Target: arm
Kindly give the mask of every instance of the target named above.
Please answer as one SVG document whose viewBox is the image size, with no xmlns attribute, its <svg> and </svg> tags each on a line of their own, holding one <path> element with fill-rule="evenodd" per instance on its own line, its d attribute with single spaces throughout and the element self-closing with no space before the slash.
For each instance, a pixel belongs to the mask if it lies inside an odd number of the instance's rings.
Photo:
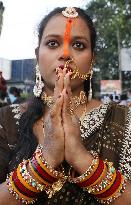
<svg viewBox="0 0 131 205">
<path fill-rule="evenodd" d="M 9 148 L 7 142 L 7 140 L 5 136 L 6 136 L 6 133 L 4 125 L 4 110 L 3 107 L 0 111 L 0 183 L 1 181 L 0 186 L 0 205 L 5 205 L 9 204 L 12 205 L 16 205 L 21 204 L 9 193 L 6 182 L 4 182 L 7 174 L 7 170 L 9 159 Z"/>
<path fill-rule="evenodd" d="M 62 111 L 64 129 L 65 133 L 65 158 L 66 160 L 80 175 L 86 172 L 86 171 L 89 167 L 90 166 L 93 159 L 92 155 L 86 150 L 82 143 L 80 135 L 80 129 L 78 121 L 74 114 L 72 117 L 69 112 L 69 100 L 70 96 L 68 91 L 67 93 L 66 90 L 69 90 L 69 87 L 70 81 L 67 75 L 67 80 L 65 88 L 65 91 L 63 92 L 64 98 L 63 113 Z M 127 183 L 126 189 L 124 193 L 122 193 L 121 197 L 119 197 L 111 202 L 111 204 L 116 205 L 128 204 L 127 205 L 131 204 L 131 194 L 130 196 L 131 190 L 131 183 L 129 180 Z M 105 174 L 101 175 L 98 175 L 98 180 L 95 185 L 100 185 L 103 179 L 104 180 L 107 175 L 108 166 L 107 165 L 104 172 L 103 173 Z M 118 184 L 118 177 L 120 180 L 120 175 L 116 174 L 117 177 L 114 177 L 114 181 L 112 181 L 113 185 L 115 184 L 116 185 L 117 183 L 117 187 L 120 187 L 120 181 Z M 108 185 L 105 185 L 109 188 L 106 190 L 108 190 L 113 187 L 112 186 L 108 187 Z M 88 187 L 87 185 L 85 186 L 81 186 L 84 187 Z M 114 174 L 113 172 L 113 176 L 115 176 Z M 105 169 L 103 168 L 102 168 L 103 170 Z M 118 190 L 118 189 L 119 188 L 115 189 Z"/>
<path fill-rule="evenodd" d="M 5 182 L 1 184 L 0 185 L 0 205 L 8 205 L 6 204 L 14 205 L 18 205 L 21 203 L 18 201 L 9 193 L 6 182 Z"/>
<path fill-rule="evenodd" d="M 84 151 L 81 150 L 79 153 L 79 156 L 76 155 L 76 157 L 78 160 L 81 159 L 81 163 L 79 165 L 75 163 L 75 167 L 74 167 L 75 169 L 80 175 L 86 171 L 90 165 L 89 161 L 92 159 L 92 158 L 86 150 Z M 123 194 L 111 203 L 113 205 L 125 205 L 123 204 L 130 205 L 131 203 L 131 181 L 129 180 L 128 180 L 126 185 L 126 189 L 124 193 L 121 193 Z"/>
<path fill-rule="evenodd" d="M 63 162 L 64 154 L 64 141 L 63 130 L 61 124 L 61 120 L 60 115 L 61 111 L 62 97 L 59 97 L 58 88 L 57 91 L 58 96 L 56 96 L 55 104 L 54 105 L 49 114 L 45 120 L 44 134 L 45 136 L 43 140 L 44 140 L 44 148 L 45 148 L 43 152 L 44 153 L 44 157 L 48 163 L 54 167 L 58 167 L 62 160 Z M 6 182 L 3 182 L 0 186 L 0 205 L 7 205 L 8 203 L 12 205 L 16 205 L 21 203 L 13 197 L 13 195 L 9 193 L 8 187 Z M 7 156 L 7 154 L 9 150 L 8 144 L 5 138 L 6 134 L 7 134 L 2 122 L 4 122 L 3 116 L 0 116 L 1 131 L 0 133 L 2 141 L 2 143 L 0 145 L 0 153 L 3 159 L 4 159 L 4 153 L 5 155 L 5 159 Z M 27 170 L 32 178 L 35 179 L 40 185 L 40 181 L 39 181 L 36 176 L 39 175 L 34 176 L 35 170 L 33 174 L 32 171 L 30 167 L 28 166 L 27 165 Z M 7 151 L 2 153 L 1 150 L 3 150 L 3 137 L 5 140 L 5 144 L 7 148 Z M 1 173 L 3 173 L 5 171 L 1 169 L 0 172 Z M 20 181 L 22 185 L 22 175 L 21 177 L 21 181 Z M 5 175 L 4 179 L 6 178 L 6 174 L 8 173 L 5 173 Z M 0 162 L 1 166 L 3 163 L 4 162 Z M 9 162 L 6 163 L 7 167 Z M 18 174 L 17 176 L 17 182 L 18 180 Z M 12 180 L 14 183 L 15 176 L 14 179 Z M 57 120 L 58 124 L 55 123 Z M 37 161 L 34 162 L 37 163 Z M 23 191 L 19 192 L 22 193 L 22 192 Z M 3 179 L 1 180 L 4 181 Z"/>
</svg>

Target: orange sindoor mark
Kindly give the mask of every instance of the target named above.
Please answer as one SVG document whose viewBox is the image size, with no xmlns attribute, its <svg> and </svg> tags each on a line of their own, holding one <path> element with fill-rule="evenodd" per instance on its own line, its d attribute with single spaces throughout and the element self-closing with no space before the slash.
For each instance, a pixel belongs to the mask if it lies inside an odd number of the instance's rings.
<svg viewBox="0 0 131 205">
<path fill-rule="evenodd" d="M 71 30 L 73 19 L 69 18 L 68 20 L 67 18 L 66 29 L 64 35 L 64 57 L 70 56 L 69 55 L 69 45 L 71 37 Z"/>
</svg>

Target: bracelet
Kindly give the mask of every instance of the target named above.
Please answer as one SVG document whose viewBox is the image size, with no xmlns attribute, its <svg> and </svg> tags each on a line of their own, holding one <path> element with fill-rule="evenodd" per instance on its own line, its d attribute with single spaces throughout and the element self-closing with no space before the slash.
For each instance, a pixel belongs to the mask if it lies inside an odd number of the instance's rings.
<svg viewBox="0 0 131 205">
<path fill-rule="evenodd" d="M 22 203 L 28 204 L 32 204 L 38 199 L 34 199 L 33 197 L 33 199 L 28 197 L 24 195 L 16 188 L 12 178 L 12 176 L 6 178 L 8 179 L 6 180 L 7 182 L 9 193 L 10 193 L 14 196 L 16 200 L 18 200 Z"/>
<path fill-rule="evenodd" d="M 64 175 L 64 171 L 61 172 L 53 169 L 46 161 L 43 157 L 43 151 L 42 153 L 43 147 L 40 145 L 38 145 L 36 150 L 31 159 L 27 160 L 23 160 L 16 169 L 12 172 L 11 172 L 9 178 L 7 175 L 7 184 L 9 192 L 17 199 L 22 203 L 28 204 L 32 204 L 36 201 L 38 196 L 40 192 L 45 191 L 49 196 L 47 197 L 51 197 L 58 191 L 59 191 L 67 180 L 67 176 Z M 33 178 L 28 171 L 27 168 L 28 164 L 30 168 L 30 169 L 36 178 L 36 179 Z"/>
<path fill-rule="evenodd" d="M 92 176 L 97 169 L 99 164 L 99 159 L 97 154 L 95 152 L 94 157 L 94 159 L 93 159 L 91 164 L 85 173 L 84 173 L 80 176 L 75 178 L 71 178 L 69 177 L 68 181 L 71 183 L 75 183 L 79 184 L 84 182 Z"/>
<path fill-rule="evenodd" d="M 27 170 L 27 167 L 26 167 L 29 162 L 29 160 L 24 160 L 23 162 L 19 164 L 20 170 L 20 172 L 25 182 L 26 181 L 33 189 L 34 187 L 34 191 L 37 192 L 42 192 L 45 188 L 45 186 L 39 183 L 34 179 L 32 177 Z"/>
<path fill-rule="evenodd" d="M 26 196 L 31 198 L 35 198 L 33 197 L 37 196 L 37 193 L 32 191 L 33 190 L 29 189 L 25 186 L 24 187 L 24 183 L 23 185 L 21 181 L 19 178 L 19 176 L 17 176 L 17 170 L 15 170 L 12 175 L 12 180 L 14 183 L 16 188 L 22 193 Z"/>
<path fill-rule="evenodd" d="M 35 152 L 35 153 L 39 158 L 43 164 L 42 166 L 43 166 L 45 171 L 51 176 L 58 179 L 59 178 L 64 176 L 64 172 L 60 172 L 56 170 L 50 165 L 47 163 L 43 156 L 43 152 L 41 152 L 45 149 L 44 148 L 40 143 L 37 147 L 36 151 Z"/>
<path fill-rule="evenodd" d="M 38 166 L 37 168 L 34 162 L 34 160 L 29 160 L 29 166 L 31 170 L 34 175 L 40 182 L 41 183 L 45 186 L 48 186 L 52 185 L 50 184 L 46 181 L 44 180 L 40 173 L 40 169 L 39 171 Z"/>
<path fill-rule="evenodd" d="M 100 198 L 104 200 L 109 198 L 109 197 L 115 193 L 121 184 L 122 176 L 120 173 L 121 172 L 116 171 L 116 177 L 115 181 L 111 187 L 106 191 L 104 193 L 100 194 L 97 195 L 97 198 Z"/>
<path fill-rule="evenodd" d="M 112 194 L 109 198 L 105 199 L 98 199 L 96 200 L 103 204 L 109 204 L 114 200 L 121 196 L 122 192 L 123 194 L 126 188 L 126 184 L 127 182 L 123 176 L 122 175 L 122 180 L 120 185 L 118 189 L 117 191 L 116 189 L 116 192 Z"/>
<path fill-rule="evenodd" d="M 106 162 L 107 172 L 106 176 L 100 183 L 100 184 L 90 187 L 88 190 L 89 193 L 96 195 L 104 192 L 111 187 L 111 186 L 114 182 L 116 177 L 116 171 L 114 167 L 111 165 L 114 164 L 110 162 Z"/>
<path fill-rule="evenodd" d="M 98 158 L 98 155 L 97 157 L 93 159 L 91 164 L 90 166 L 85 173 L 80 176 L 75 178 L 71 178 L 71 175 L 70 178 L 68 180 L 69 182 L 74 183 L 78 185 L 83 188 L 83 189 L 88 191 L 88 193 L 92 194 L 97 200 L 99 202 L 103 204 L 108 204 L 110 203 L 117 198 L 124 192 L 126 185 L 126 181 L 124 177 L 120 172 L 115 169 L 112 162 L 108 162 L 107 160 L 103 161 L 103 160 Z"/>
<path fill-rule="evenodd" d="M 105 165 L 104 161 L 100 159 L 99 161 L 99 165 L 96 171 L 89 179 L 84 182 L 80 184 L 79 185 L 83 187 L 86 187 L 87 188 L 92 186 L 96 184 L 97 184 L 97 183 L 103 175 L 103 174 L 105 170 Z"/>
<path fill-rule="evenodd" d="M 43 156 L 43 152 L 44 148 L 43 146 L 39 144 L 33 156 L 32 160 L 30 160 L 29 165 L 37 179 L 39 176 L 39 180 L 43 182 L 46 186 L 45 190 L 48 195 L 48 198 L 50 198 L 63 187 L 64 183 L 67 181 L 68 177 L 69 176 L 65 176 L 64 170 L 60 171 L 58 171 L 53 168 L 47 163 Z"/>
<path fill-rule="evenodd" d="M 57 179 L 57 178 L 52 176 L 48 174 L 42 162 L 38 156 L 36 155 L 35 154 L 33 158 L 35 162 L 35 164 L 38 168 L 39 169 L 42 176 L 44 178 L 50 183 L 52 184 L 53 183 L 58 180 Z"/>
</svg>

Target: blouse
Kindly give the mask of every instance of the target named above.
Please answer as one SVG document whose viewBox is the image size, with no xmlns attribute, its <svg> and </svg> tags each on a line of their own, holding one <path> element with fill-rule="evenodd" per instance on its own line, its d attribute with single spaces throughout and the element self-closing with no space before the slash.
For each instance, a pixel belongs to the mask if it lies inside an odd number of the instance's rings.
<svg viewBox="0 0 131 205">
<path fill-rule="evenodd" d="M 108 159 L 106 160 L 110 161 L 114 163 L 114 167 L 121 171 L 124 176 L 129 180 L 131 180 L 131 108 L 120 105 L 116 103 L 105 103 L 85 114 L 80 119 L 80 127 L 82 140 L 85 146 L 88 151 L 92 150 L 96 151 L 103 160 Z M 12 159 L 12 155 L 16 145 L 17 145 L 19 138 L 19 121 L 22 114 L 19 104 L 12 104 L 14 105 L 7 106 L 0 109 L 0 183 L 4 182 L 10 169 L 10 163 Z M 65 205 L 95 205 L 100 204 L 85 190 L 79 187 L 75 184 L 73 184 L 66 182 L 63 186 L 61 190 L 58 192 L 50 199 L 43 193 L 43 197 L 39 198 L 35 205 L 54 205 L 58 204 Z"/>
</svg>

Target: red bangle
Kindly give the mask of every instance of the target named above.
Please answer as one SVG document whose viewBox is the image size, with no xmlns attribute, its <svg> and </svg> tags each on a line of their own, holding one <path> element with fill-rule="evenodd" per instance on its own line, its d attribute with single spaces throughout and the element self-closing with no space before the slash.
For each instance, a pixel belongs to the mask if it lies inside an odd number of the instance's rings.
<svg viewBox="0 0 131 205">
<path fill-rule="evenodd" d="M 81 183 L 79 183 L 77 184 L 81 187 L 87 187 L 92 185 L 101 175 L 103 171 L 104 167 L 104 162 L 101 158 L 99 161 L 99 163 L 98 167 L 94 173 L 90 178 L 85 181 Z"/>
<path fill-rule="evenodd" d="M 34 156 L 31 161 L 31 163 L 32 161 L 35 167 L 35 171 L 36 171 L 39 176 L 40 174 L 40 177 L 48 183 L 51 184 L 53 183 L 50 179 L 47 174 L 41 167 L 37 162 Z"/>
<path fill-rule="evenodd" d="M 20 192 L 26 196 L 28 197 L 35 198 L 38 194 L 28 189 L 22 184 L 18 178 L 16 169 L 13 173 L 12 178 L 16 187 L 18 190 Z"/>
<path fill-rule="evenodd" d="M 108 197 L 109 198 L 112 194 L 116 192 L 116 191 L 119 187 L 121 183 L 122 176 L 120 172 L 116 170 L 116 178 L 114 184 L 109 188 L 111 189 L 109 189 L 105 192 L 101 194 L 99 194 L 98 193 L 97 198 L 104 199 L 102 198 L 107 198 Z"/>
<path fill-rule="evenodd" d="M 39 168 L 41 175 L 42 173 L 43 179 L 44 179 L 48 182 L 52 184 L 53 183 L 56 181 L 57 181 L 57 179 L 48 174 L 40 165 L 37 160 L 34 154 L 33 158 L 35 161 L 35 165 Z"/>
</svg>

